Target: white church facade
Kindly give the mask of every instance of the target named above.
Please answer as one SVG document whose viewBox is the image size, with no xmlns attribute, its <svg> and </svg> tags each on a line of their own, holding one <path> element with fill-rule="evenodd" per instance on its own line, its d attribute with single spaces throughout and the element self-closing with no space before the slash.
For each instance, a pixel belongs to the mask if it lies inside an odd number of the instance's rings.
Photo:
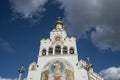
<svg viewBox="0 0 120 80">
<path fill-rule="evenodd" d="M 30 64 L 27 77 L 27 80 L 105 80 L 102 78 L 97 74 L 93 71 L 93 69 L 92 64 L 91 64 L 88 62 L 82 60 L 78 61 L 78 55 L 76 43 L 76 38 L 74 37 L 68 37 L 63 22 L 60 20 L 59 19 L 56 23 L 56 27 L 50 33 L 50 38 L 41 40 L 38 58 L 37 64 L 36 62 L 34 62 L 31 64 Z"/>
</svg>

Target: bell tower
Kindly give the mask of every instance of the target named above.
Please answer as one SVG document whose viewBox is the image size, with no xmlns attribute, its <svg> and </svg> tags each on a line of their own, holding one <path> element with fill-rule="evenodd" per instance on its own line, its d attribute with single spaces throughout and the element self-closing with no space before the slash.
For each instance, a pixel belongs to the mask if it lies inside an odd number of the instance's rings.
<svg viewBox="0 0 120 80">
<path fill-rule="evenodd" d="M 48 77 L 51 78 L 55 78 L 52 80 L 61 80 L 61 78 L 66 78 L 66 75 L 69 80 L 73 80 L 74 80 L 75 76 L 75 68 L 77 61 L 78 63 L 78 58 L 76 44 L 76 38 L 74 37 L 68 37 L 67 35 L 67 31 L 66 33 L 65 27 L 63 23 L 59 18 L 56 22 L 55 28 L 50 32 L 50 38 L 46 39 L 42 39 L 41 42 L 39 54 L 38 60 L 39 70 L 41 72 L 41 80 L 42 80 L 42 78 L 44 78 L 43 74 L 47 74 L 52 75 Z M 47 68 L 48 68 L 48 72 L 46 73 L 45 73 Z M 68 75 L 69 73 L 70 75 Z M 70 78 L 71 75 L 71 79 Z M 48 66 L 50 67 L 47 67 Z"/>
</svg>

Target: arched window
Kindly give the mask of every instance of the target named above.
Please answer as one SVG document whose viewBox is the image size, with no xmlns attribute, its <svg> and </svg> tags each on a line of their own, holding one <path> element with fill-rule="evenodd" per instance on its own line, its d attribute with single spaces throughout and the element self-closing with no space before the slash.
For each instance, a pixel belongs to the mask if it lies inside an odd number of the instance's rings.
<svg viewBox="0 0 120 80">
<path fill-rule="evenodd" d="M 53 53 L 53 49 L 54 48 L 50 47 L 48 53 L 49 51 L 48 55 L 52 55 Z"/>
<path fill-rule="evenodd" d="M 61 46 L 60 45 L 56 45 L 55 48 L 55 54 L 59 55 L 61 52 Z"/>
<path fill-rule="evenodd" d="M 42 51 L 42 55 L 45 56 L 46 54 L 46 49 L 43 49 Z"/>
<path fill-rule="evenodd" d="M 69 51 L 71 53 L 69 54 L 74 54 L 74 48 L 72 46 Z"/>
<path fill-rule="evenodd" d="M 63 54 L 67 54 L 67 47 L 65 45 L 63 48 Z"/>
</svg>

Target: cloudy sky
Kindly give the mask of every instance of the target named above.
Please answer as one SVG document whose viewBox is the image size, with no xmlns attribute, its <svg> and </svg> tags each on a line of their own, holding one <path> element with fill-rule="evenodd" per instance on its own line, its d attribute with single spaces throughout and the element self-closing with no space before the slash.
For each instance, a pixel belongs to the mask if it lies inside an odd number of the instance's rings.
<svg viewBox="0 0 120 80">
<path fill-rule="evenodd" d="M 90 62 L 94 65 L 94 71 L 98 73 L 107 80 L 120 80 L 120 47 L 120 0 L 1 0 L 0 7 L 0 80 L 15 80 L 18 76 L 18 68 L 22 65 L 26 66 L 25 67 L 25 72 L 23 75 L 23 79 L 26 79 L 29 64 L 33 62 L 33 61 L 37 61 L 37 57 L 39 50 L 40 40 L 43 38 L 47 38 L 49 37 L 49 33 L 54 27 L 55 29 L 55 23 L 57 19 L 57 17 L 61 17 L 66 27 L 69 36 L 75 36 L 77 39 L 77 46 L 79 55 L 79 59 L 83 59 L 86 60 L 86 56 L 90 58 Z"/>
</svg>

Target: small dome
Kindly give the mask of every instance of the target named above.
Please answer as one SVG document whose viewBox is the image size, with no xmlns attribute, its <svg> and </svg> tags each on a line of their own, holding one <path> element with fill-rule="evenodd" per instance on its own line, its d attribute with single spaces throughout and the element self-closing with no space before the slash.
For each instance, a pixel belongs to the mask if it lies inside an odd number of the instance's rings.
<svg viewBox="0 0 120 80">
<path fill-rule="evenodd" d="M 56 23 L 56 25 L 59 24 L 63 25 L 63 23 L 60 17 L 58 17 L 58 19 Z"/>
</svg>

